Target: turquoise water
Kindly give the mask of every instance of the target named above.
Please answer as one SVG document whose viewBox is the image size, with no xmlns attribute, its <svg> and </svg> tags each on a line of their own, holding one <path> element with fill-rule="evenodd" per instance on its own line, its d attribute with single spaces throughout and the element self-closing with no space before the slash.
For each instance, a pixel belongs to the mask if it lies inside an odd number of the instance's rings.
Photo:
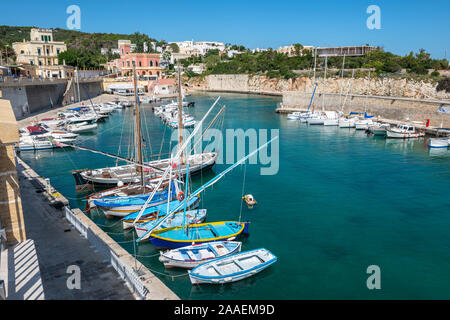
<svg viewBox="0 0 450 320">
<path fill-rule="evenodd" d="M 313 126 L 287 121 L 285 115 L 278 115 L 274 111 L 280 99 L 251 95 L 222 94 L 221 103 L 227 106 L 223 128 L 263 128 L 280 130 L 280 166 L 278 175 L 261 177 L 259 165 L 246 165 L 245 192 L 253 194 L 259 204 L 252 210 L 243 207 L 242 220 L 251 220 L 250 237 L 243 240 L 243 250 L 265 247 L 276 255 L 279 261 L 269 269 L 248 279 L 236 283 L 217 286 L 192 286 L 184 270 L 165 270 L 156 257 L 144 257 L 159 253 L 148 243 L 136 247 L 137 256 L 149 269 L 178 277 L 159 276 L 182 299 L 450 299 L 450 200 L 448 191 L 450 186 L 450 154 L 448 150 L 427 150 L 426 139 L 411 141 L 391 140 L 369 137 L 363 132 L 332 127 Z M 21 157 L 41 175 L 50 178 L 53 185 L 70 200 L 73 207 L 84 208 L 83 198 L 75 193 L 74 181 L 68 170 L 101 167 L 114 164 L 115 160 L 84 151 L 55 150 L 36 152 L 23 152 Z M 241 165 L 202 195 L 201 206 L 208 209 L 208 221 L 234 220 L 239 219 L 244 171 Z M 127 154 L 132 109 L 117 112 L 99 127 L 99 135 L 82 135 L 83 145 L 116 154 L 121 143 L 121 154 Z M 170 132 L 152 112 L 149 105 L 145 109 L 146 129 L 143 134 L 151 139 L 146 141 L 148 153 L 158 154 L 164 139 L 163 152 L 169 151 Z M 134 253 L 133 232 L 122 234 L 120 225 L 114 220 L 106 220 L 101 214 L 94 212 L 89 216 L 130 252 Z M 188 111 L 200 119 L 218 94 L 206 94 L 188 97 L 197 104 Z M 378 265 L 381 270 L 381 290 L 368 290 L 366 268 L 371 265 Z M 192 182 L 196 187 L 228 166 L 222 164 L 194 178 Z"/>
</svg>

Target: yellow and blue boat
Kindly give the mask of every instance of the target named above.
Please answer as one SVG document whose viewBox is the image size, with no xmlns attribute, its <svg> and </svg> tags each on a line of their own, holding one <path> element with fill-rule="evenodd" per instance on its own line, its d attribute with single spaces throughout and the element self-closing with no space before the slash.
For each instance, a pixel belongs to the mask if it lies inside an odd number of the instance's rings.
<svg viewBox="0 0 450 320">
<path fill-rule="evenodd" d="M 234 240 L 249 234 L 249 222 L 222 221 L 220 222 L 215 222 L 189 225 L 183 228 L 183 226 L 156 230 L 152 232 L 149 238 L 148 238 L 153 245 L 158 248 L 168 248 L 173 249 L 203 243 L 219 241 L 229 241 Z M 139 225 L 135 228 L 140 238 L 148 230 L 146 229 L 139 230 Z"/>
</svg>

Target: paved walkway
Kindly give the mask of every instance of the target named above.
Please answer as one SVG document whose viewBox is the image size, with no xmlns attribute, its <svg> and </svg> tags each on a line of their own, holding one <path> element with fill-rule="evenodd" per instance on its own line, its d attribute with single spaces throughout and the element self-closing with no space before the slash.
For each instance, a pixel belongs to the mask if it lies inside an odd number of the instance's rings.
<svg viewBox="0 0 450 320">
<path fill-rule="evenodd" d="M 33 239 L 3 252 L 2 259 L 2 270 L 5 266 L 4 262 L 8 261 L 7 268 L 10 281 L 8 285 L 8 299 L 59 299 L 63 300 L 78 299 L 100 299 L 135 299 L 135 297 L 123 280 L 121 280 L 115 270 L 104 260 L 103 256 L 90 247 L 90 243 L 71 227 L 64 217 L 62 211 L 51 206 L 42 194 L 41 190 L 20 164 L 17 168 L 19 179 L 27 239 Z M 69 266 L 79 266 L 81 273 L 81 289 L 68 289 L 67 280 L 74 274 L 67 272 Z"/>
</svg>

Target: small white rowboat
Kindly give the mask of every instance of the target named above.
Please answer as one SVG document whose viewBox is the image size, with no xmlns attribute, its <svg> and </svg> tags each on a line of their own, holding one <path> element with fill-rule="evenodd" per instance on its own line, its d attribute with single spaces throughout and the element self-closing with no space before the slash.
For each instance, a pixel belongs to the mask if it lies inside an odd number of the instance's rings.
<svg viewBox="0 0 450 320">
<path fill-rule="evenodd" d="M 216 259 L 209 262 L 204 263 L 189 271 L 189 276 L 192 284 L 220 284 L 238 281 L 254 275 L 268 267 L 277 261 L 277 257 L 275 256 L 269 251 L 263 248 L 248 251 L 225 257 Z"/>
<path fill-rule="evenodd" d="M 167 268 L 177 267 L 191 269 L 211 260 L 228 256 L 241 252 L 241 242 L 231 241 L 219 241 L 215 242 L 201 244 L 197 244 L 189 246 L 171 250 L 165 252 L 161 252 L 159 259 L 164 265 Z"/>
</svg>

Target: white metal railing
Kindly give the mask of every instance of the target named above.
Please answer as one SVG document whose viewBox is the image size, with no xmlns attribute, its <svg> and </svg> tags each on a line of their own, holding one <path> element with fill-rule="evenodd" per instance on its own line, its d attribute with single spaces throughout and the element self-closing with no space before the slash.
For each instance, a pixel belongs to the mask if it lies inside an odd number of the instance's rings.
<svg viewBox="0 0 450 320">
<path fill-rule="evenodd" d="M 122 261 L 115 253 L 107 243 L 106 243 L 77 217 L 75 213 L 67 207 L 65 207 L 65 216 L 67 219 L 91 244 L 97 250 L 110 261 L 113 268 L 117 271 L 121 278 L 123 278 L 141 298 L 145 298 L 149 291 L 148 290 L 134 270 L 130 268 L 125 264 Z"/>
<path fill-rule="evenodd" d="M 0 252 L 6 249 L 6 243 L 7 239 L 6 236 L 6 231 L 2 227 L 1 218 L 0 221 Z M 1 259 L 1 254 L 0 256 L 0 261 Z M 1 265 L 1 260 L 0 263 Z"/>
</svg>

